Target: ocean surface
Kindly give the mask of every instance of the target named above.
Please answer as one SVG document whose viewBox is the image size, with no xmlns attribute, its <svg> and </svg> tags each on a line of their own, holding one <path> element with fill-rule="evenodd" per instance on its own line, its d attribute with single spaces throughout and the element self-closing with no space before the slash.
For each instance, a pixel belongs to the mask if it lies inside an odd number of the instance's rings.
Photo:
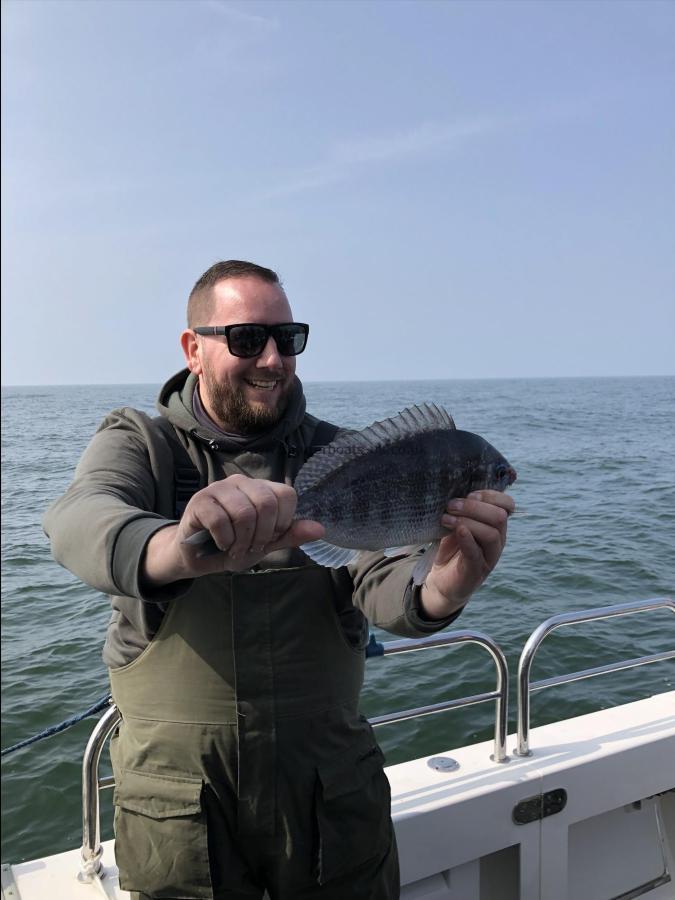
<svg viewBox="0 0 675 900">
<path fill-rule="evenodd" d="M 395 413 L 407 405 L 428 401 L 447 407 L 461 428 L 479 433 L 501 450 L 519 473 L 511 491 L 521 513 L 510 521 L 508 543 L 499 566 L 471 601 L 455 627 L 481 630 L 494 637 L 507 655 L 511 673 L 511 729 L 515 722 L 515 677 L 519 653 L 530 632 L 541 622 L 555 613 L 670 595 L 675 591 L 675 378 L 654 377 L 306 384 L 309 410 L 344 426 L 358 427 Z M 107 598 L 81 583 L 52 560 L 40 523 L 43 511 L 67 486 L 80 455 L 106 411 L 126 404 L 153 413 L 158 386 L 145 385 L 2 388 L 2 748 L 86 709 L 108 689 L 101 651 L 109 610 Z M 5 758 L 2 767 L 2 862 L 19 862 L 81 845 L 81 755 L 95 720 L 91 719 Z M 369 661 L 362 709 L 370 716 L 494 689 L 494 665 L 477 646 L 467 645 L 445 650 Z M 546 640 L 534 666 L 535 679 L 672 648 L 675 644 L 675 617 L 665 610 L 562 629 Z M 643 697 L 675 687 L 675 664 L 671 661 L 557 687 L 532 696 L 533 726 Z M 378 736 L 390 764 L 492 737 L 495 705 L 489 703 L 378 729 Z M 105 791 L 102 806 L 102 837 L 111 837 L 110 791 Z"/>
</svg>

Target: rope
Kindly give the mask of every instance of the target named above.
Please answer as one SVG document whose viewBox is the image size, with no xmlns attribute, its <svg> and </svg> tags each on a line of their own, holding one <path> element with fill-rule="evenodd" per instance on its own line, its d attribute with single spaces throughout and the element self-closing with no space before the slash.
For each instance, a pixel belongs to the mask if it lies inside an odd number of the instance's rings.
<svg viewBox="0 0 675 900">
<path fill-rule="evenodd" d="M 83 712 L 56 725 L 50 727 L 31 737 L 2 750 L 0 756 L 3 757 L 46 738 L 66 730 L 86 718 L 94 715 L 104 710 L 109 704 L 112 698 L 110 694 L 106 694 L 93 705 Z M 371 633 L 369 642 L 366 651 L 366 658 L 384 655 L 384 646 L 376 640 L 375 635 Z"/>
<path fill-rule="evenodd" d="M 56 725 L 50 727 L 31 737 L 2 750 L 0 756 L 3 757 L 56 734 L 66 730 L 84 719 L 103 711 L 112 699 L 110 694 L 106 694 L 87 710 Z M 376 640 L 375 635 L 371 633 L 369 642 L 366 651 L 366 658 L 384 655 L 384 646 Z"/>
<path fill-rule="evenodd" d="M 85 711 L 58 724 L 48 728 L 38 734 L 31 737 L 2 750 L 0 754 L 3 757 L 53 735 L 61 732 L 67 729 L 86 718 L 102 711 L 108 706 L 111 699 L 111 694 L 106 694 L 93 705 Z"/>
</svg>

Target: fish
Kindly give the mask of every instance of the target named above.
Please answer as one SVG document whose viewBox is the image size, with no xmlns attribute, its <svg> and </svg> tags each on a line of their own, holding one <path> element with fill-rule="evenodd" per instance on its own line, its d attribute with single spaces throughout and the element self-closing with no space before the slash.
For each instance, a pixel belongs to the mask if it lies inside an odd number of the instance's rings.
<svg viewBox="0 0 675 900">
<path fill-rule="evenodd" d="M 457 429 L 448 411 L 433 404 L 425 403 L 406 408 L 393 417 L 375 422 L 364 429 L 343 431 L 329 444 L 314 453 L 299 471 L 294 485 L 298 498 L 294 519 L 310 519 L 320 522 L 325 528 L 324 539 L 300 545 L 303 552 L 319 565 L 336 568 L 353 563 L 362 552 L 381 551 L 387 556 L 405 555 L 427 548 L 412 572 L 413 583 L 422 584 L 432 566 L 440 540 L 450 533 L 440 524 L 449 500 L 483 489 L 505 491 L 517 478 L 516 472 L 503 455 L 479 435 Z M 218 551 L 208 531 L 199 531 L 185 540 L 200 547 L 200 555 Z"/>
<path fill-rule="evenodd" d="M 386 556 L 406 555 L 426 546 L 426 551 L 412 572 L 413 583 L 422 584 L 431 567 L 440 540 L 450 533 L 440 524 L 449 500 L 483 489 L 503 491 L 516 480 L 516 472 L 503 455 L 479 435 L 457 429 L 450 413 L 432 403 L 407 407 L 395 416 L 375 423 L 360 431 L 347 431 L 312 456 L 299 472 L 294 486 L 298 496 L 296 518 L 317 520 L 325 527 L 324 539 L 301 545 L 302 550 L 318 564 L 335 568 L 354 562 L 362 551 L 382 551 Z"/>
</svg>

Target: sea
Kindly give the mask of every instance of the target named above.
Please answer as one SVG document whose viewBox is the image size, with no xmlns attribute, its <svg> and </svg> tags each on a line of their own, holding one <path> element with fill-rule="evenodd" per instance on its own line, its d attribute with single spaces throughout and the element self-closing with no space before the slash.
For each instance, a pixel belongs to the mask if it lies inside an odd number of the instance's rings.
<svg viewBox="0 0 675 900">
<path fill-rule="evenodd" d="M 499 564 L 451 628 L 475 629 L 490 635 L 505 652 L 510 668 L 510 728 L 515 730 L 515 683 L 519 655 L 529 634 L 553 614 L 675 595 L 675 377 L 312 383 L 304 384 L 310 412 L 344 426 L 361 427 L 417 403 L 434 402 L 451 412 L 459 428 L 479 433 L 499 449 L 519 472 L 511 490 L 519 512 L 510 520 L 507 544 Z M 131 406 L 152 414 L 159 385 L 12 387 L 2 389 L 2 748 L 6 748 L 88 708 L 108 690 L 101 654 L 110 601 L 55 563 L 40 523 L 45 508 L 67 488 L 79 457 L 103 416 L 114 407 Z M 81 760 L 94 719 L 89 718 L 65 731 L 4 757 L 2 767 L 2 862 L 17 863 L 81 845 Z M 368 660 L 362 710 L 372 716 L 494 690 L 495 664 L 479 646 L 464 644 L 447 649 Z M 562 628 L 546 639 L 536 659 L 532 677 L 538 679 L 675 648 L 675 616 L 665 609 Z M 643 698 L 675 687 L 674 660 L 550 688 L 532 695 L 532 726 Z M 390 764 L 493 738 L 495 705 L 490 702 L 379 728 L 376 733 Z M 111 790 L 102 793 L 102 838 L 112 837 Z M 378 640 L 397 639 L 374 628 Z M 106 754 L 101 774 L 110 772 Z"/>
</svg>

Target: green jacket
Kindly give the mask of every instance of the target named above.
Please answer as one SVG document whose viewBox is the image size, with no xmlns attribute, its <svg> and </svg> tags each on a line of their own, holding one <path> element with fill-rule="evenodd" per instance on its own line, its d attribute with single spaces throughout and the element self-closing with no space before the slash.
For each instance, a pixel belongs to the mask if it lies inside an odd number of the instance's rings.
<svg viewBox="0 0 675 900">
<path fill-rule="evenodd" d="M 200 425 L 193 414 L 192 399 L 197 379 L 184 370 L 169 380 L 159 395 L 158 408 L 164 423 L 130 407 L 113 411 L 105 418 L 82 456 L 69 489 L 46 512 L 43 523 L 56 560 L 93 588 L 111 595 L 113 610 L 103 653 L 104 660 L 111 669 L 125 665 L 137 657 L 156 634 L 171 601 L 199 588 L 195 581 L 180 581 L 153 591 L 143 590 L 139 579 L 141 559 L 149 539 L 157 530 L 176 521 L 177 454 L 171 443 L 181 443 L 204 485 L 236 473 L 292 484 L 305 459 L 316 449 L 313 442 L 319 420 L 306 413 L 302 387 L 297 379 L 286 416 L 272 432 L 250 439 L 225 439 L 222 434 Z M 441 621 L 426 621 L 419 613 L 419 589 L 411 585 L 411 573 L 418 556 L 387 558 L 380 552 L 368 552 L 348 567 L 331 570 L 336 610 L 350 639 L 360 642 L 364 630 L 363 613 L 371 623 L 399 635 L 412 637 L 437 632 L 456 618 L 457 613 Z M 259 571 L 296 569 L 315 565 L 299 548 L 270 553 L 255 569 Z M 300 576 L 294 590 L 303 591 Z"/>
</svg>

